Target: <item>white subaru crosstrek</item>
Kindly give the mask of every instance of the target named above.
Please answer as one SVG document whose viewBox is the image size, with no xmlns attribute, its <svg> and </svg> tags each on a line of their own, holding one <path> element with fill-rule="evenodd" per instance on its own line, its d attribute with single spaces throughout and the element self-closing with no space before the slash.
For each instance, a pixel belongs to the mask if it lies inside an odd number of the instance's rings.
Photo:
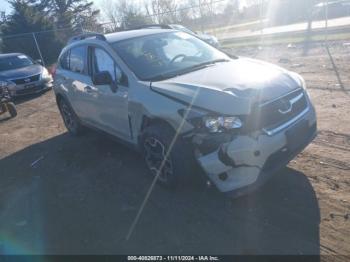
<svg viewBox="0 0 350 262">
<path fill-rule="evenodd" d="M 260 185 L 269 177 L 285 166 L 313 140 L 317 132 L 315 111 L 307 92 L 304 80 L 297 74 L 268 63 L 247 58 L 231 57 L 190 34 L 174 30 L 154 29 L 141 29 L 102 35 L 90 33 L 73 38 L 61 53 L 55 75 L 54 88 L 59 108 L 66 126 L 70 133 L 77 135 L 87 126 L 101 130 L 133 146 L 142 152 L 151 174 L 155 175 L 157 180 L 166 185 L 172 186 L 194 174 L 194 164 L 200 167 L 210 181 L 222 192 L 229 192 L 238 196 L 248 192 Z"/>
</svg>

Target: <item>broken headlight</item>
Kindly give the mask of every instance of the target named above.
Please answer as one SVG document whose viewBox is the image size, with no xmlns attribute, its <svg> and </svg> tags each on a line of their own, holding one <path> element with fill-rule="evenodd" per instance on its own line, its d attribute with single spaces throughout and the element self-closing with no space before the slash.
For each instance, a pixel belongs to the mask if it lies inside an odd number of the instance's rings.
<svg viewBox="0 0 350 262">
<path fill-rule="evenodd" d="M 52 78 L 47 69 L 45 68 L 43 68 L 42 75 L 43 76 L 41 76 L 43 80 L 47 82 L 52 80 Z"/>
<path fill-rule="evenodd" d="M 210 133 L 214 133 L 221 132 L 227 130 L 238 129 L 242 127 L 242 122 L 238 117 L 230 116 L 229 117 L 223 116 L 217 117 L 207 116 L 209 117 L 204 117 L 203 121 L 205 126 Z"/>
<path fill-rule="evenodd" d="M 184 109 L 179 111 L 180 115 L 181 115 L 197 129 L 202 129 L 207 131 L 211 133 L 219 133 L 232 130 L 241 128 L 243 124 L 240 118 L 235 116 L 217 116 L 209 115 L 203 112 L 195 110 L 191 110 L 188 112 Z"/>
</svg>

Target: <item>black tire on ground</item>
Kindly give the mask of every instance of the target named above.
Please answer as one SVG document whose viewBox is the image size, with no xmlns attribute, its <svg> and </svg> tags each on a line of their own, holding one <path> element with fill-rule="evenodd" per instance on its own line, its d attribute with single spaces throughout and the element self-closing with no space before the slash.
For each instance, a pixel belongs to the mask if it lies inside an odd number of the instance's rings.
<svg viewBox="0 0 350 262">
<path fill-rule="evenodd" d="M 58 106 L 65 125 L 70 134 L 74 136 L 78 136 L 82 134 L 84 130 L 84 128 L 81 124 L 79 119 L 69 104 L 64 98 L 63 98 L 59 100 Z"/>
<path fill-rule="evenodd" d="M 9 102 L 8 104 L 7 102 L 7 108 L 12 118 L 16 117 L 17 115 L 17 111 L 14 103 L 13 102 Z"/>
<path fill-rule="evenodd" d="M 168 187 L 175 187 L 181 182 L 188 181 L 195 169 L 195 163 L 191 147 L 179 136 L 177 137 L 176 142 L 172 145 L 172 142 L 176 132 L 169 126 L 165 124 L 156 124 L 146 128 L 144 131 L 140 141 L 143 155 L 147 166 L 151 174 L 154 176 L 158 175 L 158 179 L 157 182 Z M 157 171 L 163 166 L 161 172 Z M 172 146 L 170 153 L 169 151 L 171 144 Z M 164 161 L 166 155 L 169 157 Z M 155 151 L 152 153 L 149 151 Z"/>
</svg>

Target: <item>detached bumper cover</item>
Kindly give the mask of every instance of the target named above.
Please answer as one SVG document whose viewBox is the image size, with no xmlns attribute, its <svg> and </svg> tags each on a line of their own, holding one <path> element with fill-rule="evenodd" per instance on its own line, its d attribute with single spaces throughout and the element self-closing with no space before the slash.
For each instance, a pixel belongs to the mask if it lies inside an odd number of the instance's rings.
<svg viewBox="0 0 350 262">
<path fill-rule="evenodd" d="M 224 144 L 215 152 L 197 158 L 199 163 L 209 178 L 221 192 L 231 192 L 239 194 L 243 194 L 254 189 L 262 184 L 272 175 L 285 166 L 309 144 L 315 137 L 317 132 L 316 119 L 316 113 L 311 105 L 306 114 L 297 121 L 274 135 L 269 135 L 264 133 L 254 136 L 239 136 L 232 141 Z"/>
</svg>

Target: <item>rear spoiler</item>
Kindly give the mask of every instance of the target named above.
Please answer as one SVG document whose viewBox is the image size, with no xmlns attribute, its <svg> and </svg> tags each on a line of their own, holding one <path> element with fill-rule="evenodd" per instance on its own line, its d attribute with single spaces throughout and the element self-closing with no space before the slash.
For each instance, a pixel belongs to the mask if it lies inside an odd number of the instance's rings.
<svg viewBox="0 0 350 262">
<path fill-rule="evenodd" d="M 89 33 L 84 33 L 73 37 L 68 40 L 68 42 L 69 44 L 76 41 L 80 41 L 88 38 L 94 38 L 104 41 L 106 41 L 106 37 L 102 34 L 98 33 L 94 33 L 93 32 Z"/>
</svg>

